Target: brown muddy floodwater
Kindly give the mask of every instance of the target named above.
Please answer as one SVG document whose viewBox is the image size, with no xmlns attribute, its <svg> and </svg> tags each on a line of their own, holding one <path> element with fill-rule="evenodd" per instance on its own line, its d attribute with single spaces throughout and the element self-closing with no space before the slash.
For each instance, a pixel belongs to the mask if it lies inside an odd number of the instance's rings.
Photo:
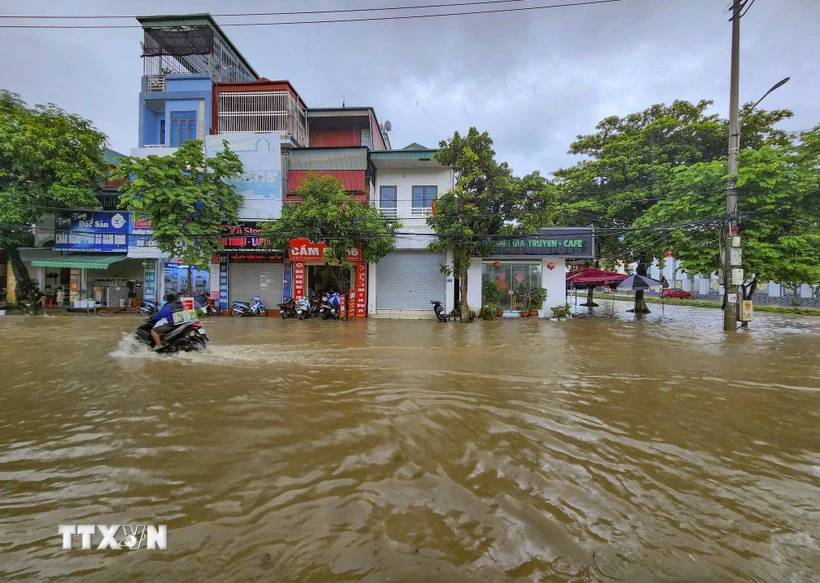
<svg viewBox="0 0 820 583">
<path fill-rule="evenodd" d="M 621 581 L 819 581 L 820 565 L 820 318 L 759 315 L 749 331 L 725 336 L 718 310 L 667 307 L 638 322 L 610 303 L 598 315 L 565 322 L 515 321 L 441 325 L 431 321 L 366 320 L 347 323 L 218 318 L 206 323 L 212 342 L 209 353 L 176 357 L 151 355 L 125 339 L 140 320 L 132 316 L 0 317 L 0 581 L 298 581 L 302 582 Z M 99 550 L 61 549 L 58 524 L 166 524 L 168 550 Z"/>
</svg>

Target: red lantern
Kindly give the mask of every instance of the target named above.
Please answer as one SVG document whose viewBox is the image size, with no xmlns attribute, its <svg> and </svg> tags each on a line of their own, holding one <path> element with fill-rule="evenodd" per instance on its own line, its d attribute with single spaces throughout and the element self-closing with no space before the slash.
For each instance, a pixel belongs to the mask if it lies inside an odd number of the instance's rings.
<svg viewBox="0 0 820 583">
<path fill-rule="evenodd" d="M 549 270 L 553 270 L 556 266 L 557 265 L 553 262 L 549 262 L 547 265 L 547 267 Z"/>
<path fill-rule="evenodd" d="M 499 269 L 501 267 L 501 263 L 498 261 L 496 261 L 492 264 L 495 269 Z"/>
</svg>

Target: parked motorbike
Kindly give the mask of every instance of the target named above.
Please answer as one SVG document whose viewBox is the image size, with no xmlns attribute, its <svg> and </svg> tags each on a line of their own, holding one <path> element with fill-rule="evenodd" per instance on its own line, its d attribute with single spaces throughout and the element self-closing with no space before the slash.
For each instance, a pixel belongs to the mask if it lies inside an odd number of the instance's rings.
<svg viewBox="0 0 820 583">
<path fill-rule="evenodd" d="M 323 294 L 320 309 L 320 314 L 323 320 L 334 319 L 339 319 L 340 294 L 337 291 L 332 294 Z"/>
<path fill-rule="evenodd" d="M 295 309 L 298 319 L 302 320 L 307 319 L 311 317 L 311 301 L 307 297 L 303 297 L 295 302 Z"/>
<path fill-rule="evenodd" d="M 155 302 L 147 301 L 143 301 L 139 309 L 141 315 L 148 316 L 152 315 L 158 311 L 158 306 Z"/>
<path fill-rule="evenodd" d="M 164 347 L 158 352 L 167 353 L 198 351 L 204 351 L 209 340 L 204 329 L 199 321 L 178 324 L 160 336 Z M 135 337 L 138 341 L 147 345 L 152 348 L 156 345 L 151 333 L 154 323 L 149 318 L 136 329 Z"/>
<path fill-rule="evenodd" d="M 293 318 L 298 318 L 296 302 L 292 298 L 288 297 L 284 301 L 283 303 L 278 304 L 280 315 L 282 319 Z"/>
<path fill-rule="evenodd" d="M 211 297 L 206 298 L 207 302 L 206 307 L 206 312 L 208 316 L 219 316 L 221 313 L 221 308 L 219 304 L 219 300 L 212 299 Z"/>
<path fill-rule="evenodd" d="M 444 323 L 446 323 L 448 320 L 445 310 L 440 301 L 432 300 L 429 302 L 434 305 L 434 311 L 438 321 Z"/>
<path fill-rule="evenodd" d="M 247 302 L 240 302 L 236 301 L 232 302 L 230 310 L 233 317 L 237 317 L 258 315 L 263 317 L 267 317 L 267 310 L 262 303 L 260 296 L 255 296 Z"/>
</svg>

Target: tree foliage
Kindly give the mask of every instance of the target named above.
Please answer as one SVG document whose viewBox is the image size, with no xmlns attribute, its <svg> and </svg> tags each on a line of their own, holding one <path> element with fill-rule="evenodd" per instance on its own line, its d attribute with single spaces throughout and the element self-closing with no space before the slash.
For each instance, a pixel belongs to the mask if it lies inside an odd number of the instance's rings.
<svg viewBox="0 0 820 583">
<path fill-rule="evenodd" d="M 263 224 L 263 235 L 274 249 L 289 249 L 290 239 L 307 238 L 313 242 L 320 242 L 326 245 L 324 260 L 332 264 L 347 265 L 348 250 L 360 247 L 362 260 L 370 263 L 377 262 L 395 248 L 395 233 L 401 226 L 400 222 L 385 216 L 377 209 L 366 205 L 354 199 L 345 192 L 343 184 L 333 176 L 310 174 L 303 181 L 297 192 L 302 202 L 283 205 L 282 218 Z"/>
<path fill-rule="evenodd" d="M 444 272 L 454 274 L 460 281 L 461 314 L 468 314 L 467 295 L 468 270 L 473 258 L 492 253 L 491 235 L 504 232 L 511 232 L 515 227 L 510 221 L 520 209 L 520 184 L 516 182 L 508 165 L 496 162 L 492 139 L 487 132 L 480 133 L 473 126 L 464 137 L 456 131 L 451 139 L 440 142 L 440 150 L 434 155 L 440 164 L 452 167 L 457 178 L 454 188 L 440 196 L 435 203 L 435 215 L 427 217 L 427 222 L 437 234 L 437 241 L 429 244 L 429 249 L 436 252 L 451 252 L 452 264 L 441 266 Z M 538 181 L 539 176 L 531 176 L 533 184 Z M 534 188 L 541 187 L 540 181 Z"/>
<path fill-rule="evenodd" d="M 818 169 L 820 157 L 815 141 L 820 129 L 816 128 L 792 140 L 775 140 L 756 149 L 741 151 L 737 183 L 744 272 L 748 282 L 743 286 L 744 296 L 751 296 L 758 282 L 772 280 L 781 282 L 794 289 L 803 283 L 815 284 L 820 282 L 820 176 Z M 696 218 L 720 215 L 725 211 L 726 160 L 713 160 L 678 169 L 667 183 L 667 198 L 659 201 L 635 222 L 639 225 L 673 224 L 691 221 Z M 682 262 L 681 267 L 691 273 L 710 273 L 718 270 L 721 264 L 719 253 L 721 229 L 714 225 L 672 231 L 665 243 Z"/>
<path fill-rule="evenodd" d="M 185 143 L 171 155 L 165 156 L 150 155 L 145 158 L 125 157 L 112 175 L 115 179 L 127 180 L 121 188 L 121 204 L 137 215 L 144 216 L 151 220 L 154 238 L 160 250 L 191 265 L 207 266 L 213 254 L 223 250 L 220 237 L 225 222 L 235 222 L 243 199 L 225 179 L 238 175 L 244 170 L 240 159 L 223 140 L 224 150 L 206 160 L 202 141 L 192 140 Z"/>
<path fill-rule="evenodd" d="M 17 283 L 17 297 L 25 296 L 30 287 L 29 276 L 17 250 L 19 246 L 30 242 L 31 226 L 42 216 L 59 207 L 96 206 L 95 190 L 104 176 L 107 166 L 103 157 L 107 138 L 87 120 L 77 115 L 67 113 L 53 104 L 28 107 L 19 96 L 0 89 L 0 245 L 8 251 Z"/>
<path fill-rule="evenodd" d="M 680 216 L 686 222 L 709 217 L 696 211 L 714 211 L 713 217 L 723 214 L 713 204 L 704 209 L 697 206 L 719 192 L 725 197 L 725 187 L 706 177 L 687 173 L 687 169 L 695 165 L 725 160 L 728 141 L 728 121 L 706 112 L 713 102 L 703 100 L 695 104 L 678 99 L 670 105 L 659 104 L 623 117 L 611 116 L 601 121 L 593 134 L 579 135 L 570 147 L 569 153 L 586 157 L 575 165 L 555 172 L 556 184 L 567 212 L 560 219 L 563 224 L 590 224 L 617 234 L 596 237 L 597 256 L 605 259 L 616 258 L 627 262 L 638 261 L 638 274 L 644 274 L 654 258 L 662 260 L 669 245 L 666 231 L 654 231 L 648 238 L 645 231 L 630 231 L 636 227 L 652 227 L 669 224 L 643 220 L 654 206 L 668 197 L 672 189 L 681 186 L 681 181 L 687 181 L 688 192 L 693 194 L 693 214 Z M 788 134 L 773 127 L 778 122 L 793 115 L 789 110 L 751 111 L 750 103 L 743 108 L 744 121 L 740 147 L 745 151 L 759 148 L 764 144 L 784 144 L 788 142 Z M 636 311 L 648 311 L 640 291 L 636 296 Z"/>
</svg>

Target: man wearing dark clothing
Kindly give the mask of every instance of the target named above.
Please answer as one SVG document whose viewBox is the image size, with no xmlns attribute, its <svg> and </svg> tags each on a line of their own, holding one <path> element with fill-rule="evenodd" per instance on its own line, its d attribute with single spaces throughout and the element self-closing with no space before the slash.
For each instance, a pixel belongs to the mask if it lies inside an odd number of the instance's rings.
<svg viewBox="0 0 820 583">
<path fill-rule="evenodd" d="M 169 293 L 166 297 L 166 303 L 157 313 L 150 316 L 150 320 L 155 323 L 151 331 L 152 336 L 155 342 L 155 352 L 163 348 L 160 334 L 168 331 L 172 326 L 172 313 L 184 310 L 182 303 L 178 301 L 178 296 Z"/>
<path fill-rule="evenodd" d="M 128 303 L 129 307 L 134 305 L 134 303 L 136 296 L 135 286 L 135 282 L 129 280 L 126 285 L 128 292 L 127 296 L 128 298 Z"/>
</svg>

